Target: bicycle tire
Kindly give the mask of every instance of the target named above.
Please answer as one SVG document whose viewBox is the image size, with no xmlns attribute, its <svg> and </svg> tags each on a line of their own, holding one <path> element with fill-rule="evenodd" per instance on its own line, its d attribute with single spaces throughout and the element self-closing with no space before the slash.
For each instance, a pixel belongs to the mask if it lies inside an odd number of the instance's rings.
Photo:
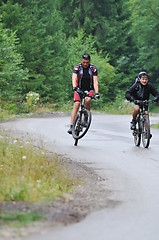
<svg viewBox="0 0 159 240">
<path fill-rule="evenodd" d="M 134 141 L 135 145 L 139 147 L 141 142 L 141 134 L 140 125 L 139 121 L 137 121 L 136 126 L 136 128 L 133 133 L 134 137 Z"/>
<path fill-rule="evenodd" d="M 77 146 L 78 144 L 78 140 L 80 139 L 74 138 L 75 140 L 74 146 Z M 76 131 L 77 137 L 79 134 L 80 133 Z"/>
<path fill-rule="evenodd" d="M 90 126 L 92 117 L 90 111 L 86 109 L 82 110 L 81 110 L 77 116 L 73 124 L 72 130 L 72 134 L 74 138 L 75 139 L 79 139 L 83 137 L 87 132 Z M 88 117 L 87 125 L 85 127 L 84 122 L 85 116 L 89 116 Z"/>
<path fill-rule="evenodd" d="M 143 123 L 142 130 L 142 140 L 143 146 L 144 148 L 148 148 L 150 143 L 150 124 L 148 116 L 144 116 L 143 121 L 142 125 Z"/>
<path fill-rule="evenodd" d="M 75 139 L 75 141 L 74 145 L 77 146 L 78 144 L 78 139 Z"/>
</svg>

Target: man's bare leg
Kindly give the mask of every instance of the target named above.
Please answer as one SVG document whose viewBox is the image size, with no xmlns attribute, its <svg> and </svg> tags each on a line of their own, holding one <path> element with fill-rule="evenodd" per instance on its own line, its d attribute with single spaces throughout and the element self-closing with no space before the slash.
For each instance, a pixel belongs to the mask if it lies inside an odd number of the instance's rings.
<svg viewBox="0 0 159 240">
<path fill-rule="evenodd" d="M 80 102 L 74 102 L 73 111 L 72 109 L 71 116 L 71 120 L 70 125 L 73 125 L 75 119 L 77 115 L 78 110 L 80 105 Z"/>
<path fill-rule="evenodd" d="M 131 124 L 131 128 L 130 126 L 131 130 L 135 130 L 136 128 L 136 118 L 139 111 L 139 106 L 137 105 L 136 104 L 133 108 L 132 118 L 133 117 Z"/>
<path fill-rule="evenodd" d="M 132 112 L 133 120 L 136 120 L 137 115 L 139 111 L 139 106 L 137 105 L 135 105 L 133 109 L 133 114 Z"/>
<path fill-rule="evenodd" d="M 90 97 L 86 97 L 85 100 L 85 104 L 86 108 L 90 111 L 91 105 L 91 98 Z"/>
</svg>

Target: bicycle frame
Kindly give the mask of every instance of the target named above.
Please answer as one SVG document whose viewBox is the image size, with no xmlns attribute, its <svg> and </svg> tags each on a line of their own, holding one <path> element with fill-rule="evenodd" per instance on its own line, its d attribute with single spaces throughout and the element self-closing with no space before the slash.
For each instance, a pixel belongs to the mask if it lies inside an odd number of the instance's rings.
<svg viewBox="0 0 159 240">
<path fill-rule="evenodd" d="M 85 97 L 89 96 L 88 95 L 87 91 L 86 94 L 85 92 L 82 96 L 82 99 L 80 103 L 80 108 L 79 112 L 83 110 L 84 109 L 86 109 L 85 102 Z"/>
<path fill-rule="evenodd" d="M 146 105 L 144 104 L 138 107 L 141 107 L 139 108 L 139 112 L 137 116 L 137 121 L 140 121 L 140 124 L 141 126 L 140 126 L 142 130 L 142 126 L 141 124 L 144 120 L 145 116 L 149 116 L 148 112 L 147 114 L 145 109 Z"/>
</svg>

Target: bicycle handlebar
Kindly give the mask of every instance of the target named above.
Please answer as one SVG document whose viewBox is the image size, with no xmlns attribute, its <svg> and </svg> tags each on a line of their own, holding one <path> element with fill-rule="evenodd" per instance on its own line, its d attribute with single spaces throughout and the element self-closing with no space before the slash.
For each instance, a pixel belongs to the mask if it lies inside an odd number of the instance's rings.
<svg viewBox="0 0 159 240">
<path fill-rule="evenodd" d="M 93 96 L 89 96 L 89 91 L 86 90 L 84 91 L 79 88 L 78 87 L 76 91 L 78 91 L 76 92 L 82 95 L 83 97 L 87 97 L 88 96 L 92 98 L 90 99 L 95 99 L 95 97 Z"/>
<path fill-rule="evenodd" d="M 133 101 L 135 104 L 148 105 L 150 103 L 155 103 L 155 101 L 153 100 L 135 100 Z"/>
</svg>

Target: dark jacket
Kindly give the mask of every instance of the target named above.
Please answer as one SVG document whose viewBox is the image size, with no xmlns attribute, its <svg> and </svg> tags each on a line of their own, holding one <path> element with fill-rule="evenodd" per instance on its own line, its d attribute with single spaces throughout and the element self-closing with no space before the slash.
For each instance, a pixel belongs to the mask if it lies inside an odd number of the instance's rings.
<svg viewBox="0 0 159 240">
<path fill-rule="evenodd" d="M 127 90 L 125 95 L 126 99 L 131 101 L 132 100 L 149 100 L 150 94 L 151 94 L 159 100 L 159 93 L 155 87 L 150 83 L 148 82 L 145 86 L 140 83 L 140 81 L 135 82 L 128 90 Z"/>
</svg>

